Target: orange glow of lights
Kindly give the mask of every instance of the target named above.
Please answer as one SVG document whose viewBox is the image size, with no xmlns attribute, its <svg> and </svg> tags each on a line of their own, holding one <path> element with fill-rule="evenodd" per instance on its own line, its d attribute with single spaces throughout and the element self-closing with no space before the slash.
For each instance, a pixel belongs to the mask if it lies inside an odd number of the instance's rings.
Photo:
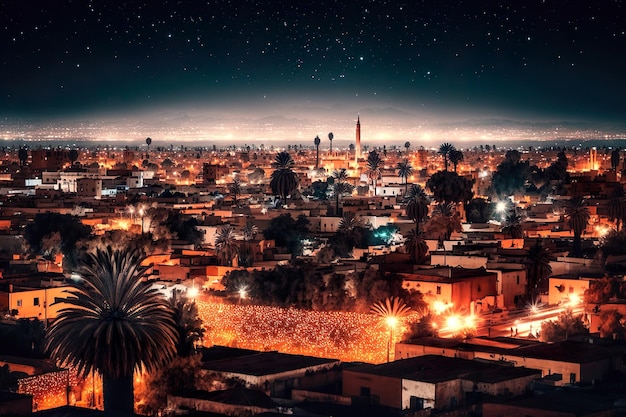
<svg viewBox="0 0 626 417">
<path fill-rule="evenodd" d="M 435 314 L 439 315 L 443 313 L 452 306 L 451 305 L 438 300 L 435 300 L 432 305 L 432 309 L 435 313 Z"/>
<path fill-rule="evenodd" d="M 394 328 L 398 325 L 398 318 L 394 316 L 389 316 L 385 318 L 386 323 L 389 327 Z"/>
<path fill-rule="evenodd" d="M 350 312 L 330 312 L 312 311 L 253 305 L 238 305 L 223 304 L 200 300 L 196 300 L 200 317 L 208 330 L 205 339 L 208 345 L 221 345 L 260 350 L 276 350 L 288 353 L 340 359 L 344 361 L 360 361 L 374 363 L 382 363 L 386 361 L 386 351 L 389 338 L 389 322 L 376 315 Z M 393 343 L 399 342 L 406 331 L 409 323 L 420 320 L 421 315 L 416 312 L 397 319 L 393 335 Z"/>
<path fill-rule="evenodd" d="M 569 297 L 569 302 L 570 306 L 574 306 L 579 304 L 582 301 L 580 296 L 578 294 L 574 293 L 570 294 L 569 293 L 568 299 Z"/>
<path fill-rule="evenodd" d="M 196 298 L 197 297 L 199 292 L 197 288 L 194 286 L 195 287 L 189 288 L 187 290 L 187 295 L 192 298 Z"/>
<path fill-rule="evenodd" d="M 33 407 L 36 403 L 37 411 L 62 406 L 67 404 L 67 386 L 76 386 L 76 378 L 73 373 L 66 369 L 33 376 L 19 379 L 18 380 L 18 393 L 33 395 Z"/>
</svg>

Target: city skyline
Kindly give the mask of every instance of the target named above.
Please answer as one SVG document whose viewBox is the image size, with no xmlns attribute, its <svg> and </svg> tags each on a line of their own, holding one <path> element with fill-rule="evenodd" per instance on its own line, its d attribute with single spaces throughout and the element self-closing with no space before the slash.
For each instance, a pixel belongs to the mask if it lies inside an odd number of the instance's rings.
<svg viewBox="0 0 626 417">
<path fill-rule="evenodd" d="M 624 7 L 621 2 L 582 4 L 536 1 L 519 5 L 494 4 L 475 7 L 466 2 L 403 4 L 367 1 L 360 4 L 324 2 L 303 6 L 282 1 L 264 2 L 216 1 L 201 5 L 190 2 L 162 2 L 159 7 L 134 1 L 119 6 L 102 2 L 50 4 L 42 1 L 27 5 L 13 0 L 4 7 L 5 23 L 2 34 L 6 49 L 0 67 L 3 82 L 1 107 L 3 139 L 21 139 L 46 126 L 99 126 L 93 138 L 75 131 L 71 139 L 138 140 L 144 135 L 166 140 L 244 143 L 254 140 L 308 143 L 317 135 L 334 131 L 338 142 L 354 140 L 354 122 L 359 114 L 364 122 L 364 143 L 412 140 L 428 144 L 446 139 L 458 141 L 557 139 L 566 130 L 565 138 L 615 139 L 624 136 L 624 63 L 618 59 L 626 42 Z"/>
</svg>

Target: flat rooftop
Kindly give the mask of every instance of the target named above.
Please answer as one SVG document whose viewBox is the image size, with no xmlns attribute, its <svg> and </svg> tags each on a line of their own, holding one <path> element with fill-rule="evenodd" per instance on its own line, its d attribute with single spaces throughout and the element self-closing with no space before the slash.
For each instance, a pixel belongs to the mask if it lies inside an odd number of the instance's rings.
<svg viewBox="0 0 626 417">
<path fill-rule="evenodd" d="M 517 368 L 509 366 L 478 361 L 432 355 L 426 355 L 413 358 L 405 359 L 379 365 L 367 365 L 357 366 L 344 370 L 348 372 L 357 372 L 389 377 L 434 383 L 442 382 L 462 378 L 474 381 L 491 383 L 508 380 L 531 375 L 541 376 L 541 371 L 528 368 Z"/>
<path fill-rule="evenodd" d="M 301 355 L 285 354 L 287 353 L 271 352 L 258 352 L 251 354 L 247 354 L 229 358 L 203 362 L 202 368 L 206 370 L 256 376 L 271 375 L 301 369 L 323 365 L 327 365 L 331 366 L 341 364 L 338 359 L 321 358 Z"/>
</svg>

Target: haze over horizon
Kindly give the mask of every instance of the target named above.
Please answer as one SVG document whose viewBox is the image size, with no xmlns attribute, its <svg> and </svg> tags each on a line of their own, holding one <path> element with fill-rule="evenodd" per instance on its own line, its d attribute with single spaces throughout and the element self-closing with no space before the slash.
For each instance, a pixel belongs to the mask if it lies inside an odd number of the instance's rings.
<svg viewBox="0 0 626 417">
<path fill-rule="evenodd" d="M 307 5 L 286 1 L 163 1 L 158 4 L 131 0 L 120 5 L 102 0 L 52 2 L 10 0 L 4 3 L 1 39 L 5 51 L 0 60 L 0 109 L 2 137 L 6 140 L 55 138 L 135 141 L 147 136 L 166 141 L 209 142 L 291 141 L 309 144 L 313 137 L 334 131 L 338 142 L 353 140 L 356 115 L 362 116 L 364 139 L 377 143 L 410 140 L 416 145 L 444 139 L 465 141 L 520 140 L 567 138 L 624 138 L 626 130 L 626 61 L 621 58 L 626 47 L 626 15 L 623 1 L 581 2 L 532 0 L 521 4 L 480 4 L 462 1 L 402 3 L 380 1 L 344 2 L 322 1 Z"/>
</svg>

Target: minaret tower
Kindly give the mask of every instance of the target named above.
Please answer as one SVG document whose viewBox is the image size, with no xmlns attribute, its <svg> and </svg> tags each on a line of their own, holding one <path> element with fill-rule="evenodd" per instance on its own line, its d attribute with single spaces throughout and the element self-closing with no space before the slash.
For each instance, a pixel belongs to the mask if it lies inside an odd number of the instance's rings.
<svg viewBox="0 0 626 417">
<path fill-rule="evenodd" d="M 355 163 L 358 167 L 358 159 L 361 153 L 361 133 L 360 118 L 358 114 L 357 118 L 356 127 L 356 136 L 355 157 Z"/>
</svg>

